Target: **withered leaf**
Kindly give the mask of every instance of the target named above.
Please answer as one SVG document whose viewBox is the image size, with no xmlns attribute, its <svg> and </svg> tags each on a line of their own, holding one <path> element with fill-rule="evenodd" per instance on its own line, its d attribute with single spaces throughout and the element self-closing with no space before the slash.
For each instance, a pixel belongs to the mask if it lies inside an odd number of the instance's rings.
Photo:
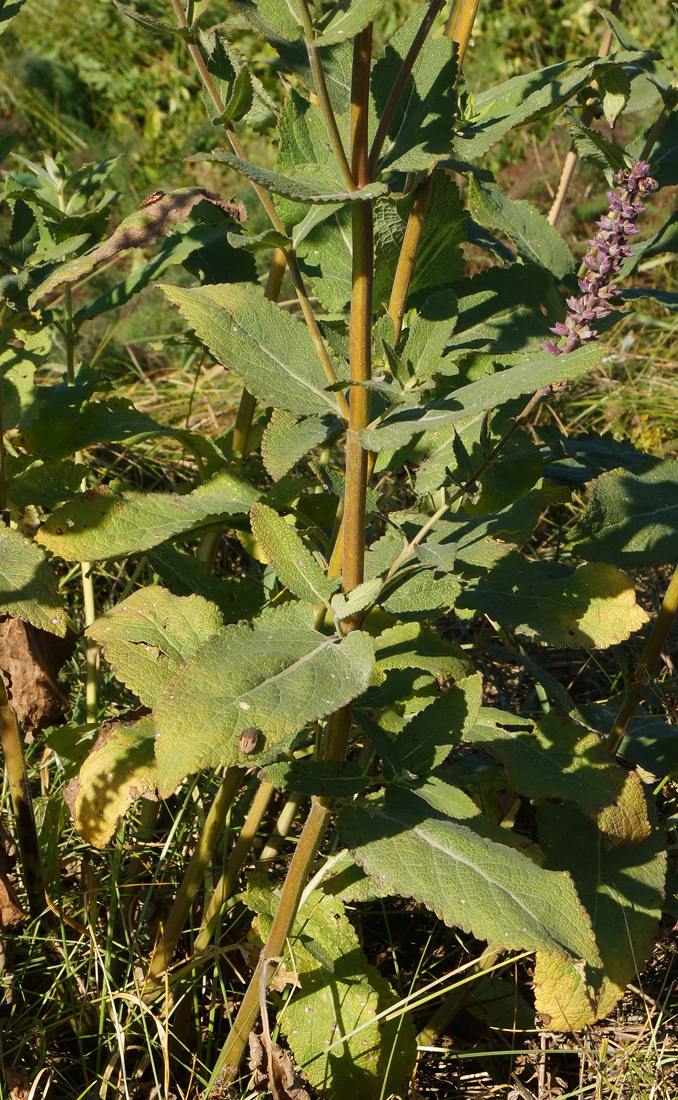
<svg viewBox="0 0 678 1100">
<path fill-rule="evenodd" d="M 253 1084 L 256 1091 L 261 1092 L 270 1091 L 274 1100 L 312 1100 L 295 1071 L 289 1054 L 276 1044 L 271 1042 L 268 1053 L 260 1036 L 253 1031 L 249 1035 L 250 1067 L 255 1074 Z"/>
<path fill-rule="evenodd" d="M 69 701 L 57 681 L 58 673 L 75 648 L 75 635 L 69 632 L 64 639 L 21 620 L 3 615 L 0 619 L 0 671 L 6 686 L 9 703 L 14 711 L 27 740 L 32 740 L 33 735 L 58 721 L 69 707 Z"/>
</svg>

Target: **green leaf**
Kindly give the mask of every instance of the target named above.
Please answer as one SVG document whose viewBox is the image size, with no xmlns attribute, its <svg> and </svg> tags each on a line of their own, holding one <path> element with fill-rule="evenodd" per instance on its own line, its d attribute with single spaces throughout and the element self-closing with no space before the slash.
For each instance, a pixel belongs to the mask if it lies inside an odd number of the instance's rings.
<svg viewBox="0 0 678 1100">
<path fill-rule="evenodd" d="M 313 416 L 300 418 L 284 409 L 276 408 L 273 412 L 262 438 L 261 449 L 262 460 L 267 471 L 275 481 L 279 481 L 294 465 L 312 449 L 325 441 L 330 434 L 339 428 L 339 422 L 330 417 Z"/>
<path fill-rule="evenodd" d="M 612 762 L 605 743 L 596 733 L 554 710 L 535 721 L 490 708 L 482 708 L 476 725 L 465 733 L 464 740 L 481 746 L 506 767 L 511 783 L 518 792 L 530 798 L 558 798 L 575 802 L 589 816 L 595 819 L 602 805 L 616 805 L 627 777 L 625 770 Z"/>
<path fill-rule="evenodd" d="M 461 585 L 456 577 L 439 573 L 429 567 L 422 567 L 413 573 L 409 570 L 404 576 L 397 572 L 386 586 L 386 594 L 380 601 L 385 611 L 399 619 L 406 620 L 437 617 L 451 608 L 461 591 Z"/>
<path fill-rule="evenodd" d="M 555 227 L 528 202 L 511 200 L 496 183 L 483 179 L 481 173 L 471 176 L 469 183 L 469 205 L 471 212 L 478 221 L 501 231 L 514 243 L 520 257 L 527 262 L 532 262 L 549 270 L 559 279 L 574 272 L 574 261 L 568 245 Z"/>
<path fill-rule="evenodd" d="M 249 284 L 229 284 L 224 286 L 206 286 L 190 289 L 164 285 L 162 289 L 170 301 L 178 305 L 182 314 L 213 355 L 237 374 L 251 393 L 260 401 L 299 414 L 340 412 L 335 396 L 325 390 L 328 380 L 320 363 L 310 335 L 305 325 L 264 297 L 263 293 Z"/>
<path fill-rule="evenodd" d="M 198 595 L 216 605 L 227 623 L 253 618 L 260 612 L 264 599 L 264 594 L 260 586 L 245 578 L 227 578 L 213 576 L 205 563 L 169 544 L 165 544 L 147 553 L 148 561 L 159 577 L 176 596 Z"/>
<path fill-rule="evenodd" d="M 427 671 L 434 677 L 444 681 L 452 679 L 456 681 L 472 675 L 475 670 L 470 660 L 459 646 L 442 639 L 435 630 L 417 623 L 403 624 L 384 630 L 375 643 L 376 648 L 375 653 L 378 669 L 382 671 L 413 668 Z"/>
<path fill-rule="evenodd" d="M 151 586 L 139 590 L 98 618 L 86 631 L 87 636 L 99 644 L 117 676 L 146 705 L 153 706 L 165 686 L 181 663 L 222 627 L 222 618 L 215 605 L 196 595 L 179 597 L 158 586 Z"/>
<path fill-rule="evenodd" d="M 397 737 L 395 743 L 405 769 L 416 774 L 426 774 L 444 762 L 452 748 L 459 744 L 468 730 L 475 725 L 481 703 L 482 683 L 481 675 L 477 674 L 461 680 L 450 686 L 406 724 Z"/>
<path fill-rule="evenodd" d="M 446 172 L 439 170 L 432 173 L 431 190 L 415 267 L 409 290 L 409 297 L 445 287 L 457 281 L 463 275 L 464 261 L 461 245 L 465 242 L 465 219 L 467 214 L 457 185 Z M 408 199 L 398 206 L 404 216 L 409 215 Z M 409 202 L 415 201 L 412 195 Z"/>
<path fill-rule="evenodd" d="M 362 1100 L 377 1100 L 390 1095 L 405 1095 L 416 1057 L 415 1029 L 409 1015 L 396 1014 L 393 1019 L 372 1020 L 395 1003 L 392 989 L 378 971 L 368 963 L 340 899 L 316 890 L 301 908 L 290 938 L 290 952 L 284 963 L 294 969 L 299 985 L 278 1020 L 296 1061 L 320 1096 L 331 1098 L 354 1094 Z M 269 888 L 251 884 L 240 900 L 259 914 L 260 934 L 264 940 L 269 933 L 278 898 Z"/>
<path fill-rule="evenodd" d="M 527 856 L 541 866 L 543 856 L 539 848 L 526 837 L 492 821 L 479 812 L 478 807 L 471 797 L 459 788 L 434 775 L 408 788 L 444 819 L 449 818 L 462 821 L 479 836 L 503 846 L 507 846 Z"/>
<path fill-rule="evenodd" d="M 546 803 L 539 810 L 539 836 L 550 868 L 571 874 L 582 902 L 590 915 L 603 966 L 602 983 L 598 990 L 594 1013 L 590 1013 L 586 1022 L 609 1015 L 629 984 L 643 968 L 653 949 L 663 901 L 666 860 L 662 831 L 657 828 L 647 840 L 634 845 L 609 849 L 593 823 L 585 818 L 572 803 L 554 805 Z M 549 1026 L 559 1031 L 582 1025 L 571 1017 L 583 1008 L 583 997 L 572 997 L 570 990 L 577 990 L 576 980 L 567 985 L 554 988 L 552 978 L 542 960 L 538 958 L 535 976 L 537 1009 L 551 1017 Z"/>
<path fill-rule="evenodd" d="M 153 32 L 157 34 L 168 35 L 175 35 L 179 37 L 186 38 L 190 33 L 190 29 L 186 27 L 181 27 L 174 24 L 166 23 L 148 14 L 141 12 L 136 9 L 121 3 L 120 0 L 113 0 L 116 7 L 121 13 L 145 29 Z"/>
<path fill-rule="evenodd" d="M 678 536 L 678 460 L 665 460 L 638 474 L 620 469 L 603 474 L 593 482 L 589 506 L 570 536 L 569 543 L 574 553 L 588 560 L 618 564 L 625 567 L 633 565 L 654 566 L 676 561 L 676 540 Z"/>
<path fill-rule="evenodd" d="M 464 126 L 462 133 L 455 138 L 455 156 L 465 160 L 472 160 L 481 156 L 510 129 L 521 126 L 555 110 L 574 97 L 583 88 L 603 73 L 615 67 L 639 61 L 651 60 L 659 55 L 653 51 L 623 50 L 605 57 L 561 62 L 543 69 L 515 77 L 476 96 L 475 103 L 476 113 L 473 121 Z"/>
<path fill-rule="evenodd" d="M 330 798 L 341 797 L 351 797 L 359 793 L 372 783 L 371 778 L 364 774 L 364 770 L 358 763 L 349 761 L 304 759 L 292 761 L 276 762 L 265 766 L 259 774 L 261 778 L 277 787 L 306 794 Z"/>
<path fill-rule="evenodd" d="M 637 604 L 633 582 L 612 565 L 588 564 L 574 570 L 560 566 L 554 572 L 542 563 L 528 561 L 516 552 L 498 562 L 473 588 L 469 587 L 458 600 L 458 606 L 481 610 L 508 629 L 532 639 L 558 647 L 605 648 L 625 640 L 648 621 L 648 614 Z"/>
<path fill-rule="evenodd" d="M 5 456 L 7 480 L 7 499 L 22 512 L 30 505 L 36 505 L 48 511 L 52 511 L 79 490 L 88 471 L 87 466 L 67 460 L 49 463 L 34 461 L 27 455 L 15 463 L 11 461 L 12 456 Z"/>
<path fill-rule="evenodd" d="M 155 799 L 156 784 L 154 751 L 155 731 L 152 717 L 145 716 L 125 721 L 117 719 L 104 723 L 97 741 L 82 765 L 77 779 L 70 784 L 69 792 L 74 801 L 72 811 L 78 833 L 86 842 L 98 848 L 104 848 L 114 836 L 118 822 L 132 804 L 140 797 Z"/>
<path fill-rule="evenodd" d="M 62 598 L 58 591 L 58 582 L 50 565 L 34 542 L 24 537 L 12 528 L 3 525 L 0 532 L 0 609 L 3 613 L 30 623 L 39 628 L 63 638 L 68 629 L 68 621 Z"/>
<path fill-rule="evenodd" d="M 455 89 L 457 73 L 456 46 L 447 36 L 433 38 L 429 35 L 423 43 L 394 114 L 381 155 L 377 171 L 396 169 L 403 171 L 425 171 L 431 168 L 441 156 L 450 155 L 455 137 L 457 99 Z M 376 117 L 380 118 L 398 73 L 426 13 L 423 7 L 414 13 L 387 43 L 384 55 L 374 64 L 371 81 L 371 92 Z"/>
<path fill-rule="evenodd" d="M 302 603 L 264 612 L 254 623 L 225 628 L 192 656 L 167 685 L 155 709 L 159 789 L 163 795 L 170 793 L 187 774 L 202 769 L 248 761 L 238 748 L 238 736 L 247 727 L 259 728 L 267 742 L 273 745 L 351 701 L 366 688 L 374 663 L 372 638 L 355 630 L 340 643 L 313 630 L 313 610 Z"/>
<path fill-rule="evenodd" d="M 605 173 L 610 183 L 613 173 L 618 172 L 625 164 L 624 151 L 614 143 L 608 140 L 596 129 L 591 129 L 575 124 L 570 124 L 570 132 L 577 154 L 580 158 L 593 164 Z"/>
<path fill-rule="evenodd" d="M 384 5 L 385 0 L 341 0 L 332 9 L 325 20 L 319 26 L 320 33 L 314 38 L 313 43 L 316 47 L 331 45 L 351 39 L 361 32 L 374 18 Z"/>
<path fill-rule="evenodd" d="M 343 620 L 366 609 L 376 601 L 381 588 L 381 581 L 377 579 L 368 580 L 345 593 L 338 593 L 332 597 L 331 604 L 333 612 L 339 620 Z"/>
<path fill-rule="evenodd" d="M 387 193 L 388 188 L 382 183 L 372 183 L 355 191 L 346 191 L 336 168 L 333 172 L 329 166 L 313 164 L 297 165 L 295 177 L 285 176 L 254 164 L 222 149 L 214 149 L 210 155 L 200 154 L 188 158 L 189 161 L 212 161 L 223 162 L 262 187 L 293 202 L 306 204 L 341 203 L 377 198 Z"/>
<path fill-rule="evenodd" d="M 328 579 L 294 529 L 273 509 L 262 503 L 254 503 L 250 514 L 253 535 L 258 541 L 266 557 L 283 585 L 299 598 L 313 605 L 322 603 L 326 605 L 340 583 L 340 577 Z"/>
<path fill-rule="evenodd" d="M 147 493 L 132 491 L 116 492 L 105 486 L 90 489 L 52 514 L 39 531 L 38 540 L 47 550 L 71 561 L 98 561 L 125 556 L 133 552 L 152 548 L 172 537 L 202 523 L 211 516 L 247 513 L 259 494 L 246 480 L 225 471 L 183 497 L 175 493 Z"/>
<path fill-rule="evenodd" d="M 618 118 L 626 107 L 631 91 L 631 84 L 628 76 L 622 68 L 614 68 L 603 73 L 600 78 L 599 87 L 602 94 L 604 115 L 610 127 L 613 128 Z"/>
<path fill-rule="evenodd" d="M 579 901 L 569 875 L 542 869 L 520 852 L 481 836 L 462 820 L 433 816 L 425 800 L 397 785 L 381 797 L 357 801 L 342 808 L 338 824 L 341 840 L 368 873 L 386 882 L 397 893 L 414 898 L 436 912 L 450 926 L 458 926 L 501 950 L 540 950 L 567 958 L 586 961 L 595 967 L 600 965 L 590 922 Z"/>
<path fill-rule="evenodd" d="M 0 0 L 0 34 L 4 33 L 10 23 L 18 13 L 26 0 Z M 2 159 L 7 155 L 3 152 Z"/>
<path fill-rule="evenodd" d="M 377 451 L 387 448 L 396 448 L 407 442 L 416 432 L 427 431 L 432 432 L 517 397 L 581 375 L 596 365 L 607 351 L 604 345 L 592 343 L 560 357 L 543 353 L 539 358 L 479 379 L 420 409 L 399 411 L 386 418 L 379 426 L 360 431 L 360 441 L 366 448 Z"/>
<path fill-rule="evenodd" d="M 228 234 L 228 240 L 232 247 L 238 249 L 244 249 L 251 252 L 256 252 L 263 249 L 278 248 L 289 248 L 293 245 L 288 237 L 272 228 L 270 228 L 252 236 L 241 233 L 233 232 Z"/>
<path fill-rule="evenodd" d="M 645 298 L 658 303 L 668 309 L 674 311 L 678 310 L 678 293 L 659 289 L 639 287 L 624 290 L 621 295 L 623 300 L 632 302 L 636 300 Z"/>
<path fill-rule="evenodd" d="M 411 372 L 421 379 L 429 378 L 435 372 L 450 337 L 456 325 L 458 316 L 458 305 L 456 296 L 452 290 L 445 290 L 433 294 L 425 300 L 409 328 L 407 340 L 402 356 L 409 366 Z"/>
</svg>

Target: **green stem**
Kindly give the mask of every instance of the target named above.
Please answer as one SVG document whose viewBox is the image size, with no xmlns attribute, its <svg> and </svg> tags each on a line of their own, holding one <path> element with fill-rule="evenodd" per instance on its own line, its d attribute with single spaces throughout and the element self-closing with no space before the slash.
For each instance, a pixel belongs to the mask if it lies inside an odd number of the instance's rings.
<svg viewBox="0 0 678 1100">
<path fill-rule="evenodd" d="M 349 191 L 356 191 L 356 184 L 349 165 L 330 99 L 318 49 L 314 44 L 314 27 L 306 0 L 296 0 L 302 26 L 317 99 L 322 113 L 331 147 L 345 187 Z"/>
<path fill-rule="evenodd" d="M 400 252 L 387 312 L 393 322 L 395 333 L 395 344 L 400 338 L 402 324 L 409 288 L 414 271 L 418 249 L 420 243 L 431 190 L 432 176 L 428 175 L 416 188 L 413 203 L 408 220 Z"/>
<path fill-rule="evenodd" d="M 260 1008 L 259 969 L 281 955 L 293 926 L 301 896 L 327 826 L 329 818 L 329 809 L 318 799 L 314 799 L 311 809 L 293 856 L 270 934 L 251 979 L 226 1043 L 218 1059 L 206 1092 L 206 1097 L 215 1099 L 221 1096 L 237 1075 L 239 1065 L 245 1050 L 249 1033 L 257 1018 Z"/>
<path fill-rule="evenodd" d="M 374 178 L 383 146 L 399 102 L 414 65 L 435 20 L 446 0 L 431 0 L 428 10 L 420 26 L 395 80 L 380 118 L 377 130 L 371 146 L 369 157 L 369 172 L 370 178 Z"/>
<path fill-rule="evenodd" d="M 198 955 L 208 948 L 213 936 L 222 910 L 231 892 L 252 845 L 275 789 L 271 783 L 262 782 L 258 788 L 237 841 L 229 857 L 223 874 L 218 883 L 203 917 L 202 925 L 194 943 L 194 954 Z"/>
<path fill-rule="evenodd" d="M 314 343 L 319 358 L 329 382 L 334 383 L 337 379 L 330 357 L 308 299 L 302 276 L 294 252 L 290 250 L 285 252 L 287 261 L 304 317 Z M 187 47 L 206 90 L 220 114 L 224 112 L 224 104 L 213 81 L 199 47 L 193 35 L 189 34 L 186 38 Z M 250 181 L 274 228 L 285 236 L 285 228 L 268 193 L 256 183 Z M 244 159 L 245 151 L 230 120 L 223 123 L 234 154 Z M 171 0 L 178 26 L 187 28 L 187 21 L 180 0 Z M 348 419 L 348 406 L 342 393 L 337 393 L 336 397 L 343 416 Z"/>
<path fill-rule="evenodd" d="M 45 908 L 44 874 L 37 833 L 18 724 L 15 713 L 9 704 L 4 682 L 0 676 L 0 737 L 16 823 L 17 837 L 30 915 L 34 919 L 40 918 Z"/>
<path fill-rule="evenodd" d="M 612 756 L 616 756 L 626 733 L 630 722 L 641 700 L 644 689 L 651 680 L 658 660 L 665 645 L 678 609 L 678 565 L 673 574 L 659 612 L 645 646 L 637 668 L 633 674 L 627 674 L 624 699 L 608 739 L 608 745 Z"/>
<path fill-rule="evenodd" d="M 289 796 L 280 813 L 274 828 L 267 843 L 262 850 L 257 862 L 260 867 L 278 857 L 283 843 L 295 819 L 301 804 L 306 796 L 297 792 L 293 792 Z"/>
<path fill-rule="evenodd" d="M 225 821 L 229 809 L 240 788 L 246 769 L 239 767 L 232 767 L 227 769 L 206 820 L 194 852 L 185 873 L 163 931 L 163 935 L 151 961 L 147 979 L 147 991 L 154 991 L 162 981 L 162 977 L 171 960 L 187 916 L 204 876 L 205 870 Z"/>
<path fill-rule="evenodd" d="M 458 71 L 461 70 L 467 46 L 470 38 L 480 0 L 454 0 L 446 27 L 445 34 L 458 44 Z"/>
</svg>

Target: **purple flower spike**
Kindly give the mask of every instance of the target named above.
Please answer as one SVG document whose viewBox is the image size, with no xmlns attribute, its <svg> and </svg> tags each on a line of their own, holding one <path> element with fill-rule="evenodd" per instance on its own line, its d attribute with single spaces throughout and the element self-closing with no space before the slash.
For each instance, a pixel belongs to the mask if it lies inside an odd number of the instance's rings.
<svg viewBox="0 0 678 1100">
<path fill-rule="evenodd" d="M 610 298 L 621 292 L 612 280 L 622 267 L 624 259 L 632 254 L 627 238 L 637 233 L 636 219 L 645 209 L 639 197 L 650 195 L 659 185 L 649 174 L 650 166 L 645 162 L 638 162 L 629 169 L 623 168 L 613 177 L 619 191 L 608 191 L 610 206 L 608 214 L 601 217 L 597 224 L 599 230 L 593 239 L 588 242 L 589 246 L 584 262 L 587 269 L 586 275 L 578 280 L 581 297 L 567 299 L 569 309 L 564 322 L 558 322 L 550 331 L 566 339 L 562 347 L 554 340 L 546 340 L 542 345 L 543 350 L 551 354 L 563 354 L 574 350 L 583 344 L 598 339 L 598 334 L 590 327 L 589 322 L 609 315 Z"/>
</svg>

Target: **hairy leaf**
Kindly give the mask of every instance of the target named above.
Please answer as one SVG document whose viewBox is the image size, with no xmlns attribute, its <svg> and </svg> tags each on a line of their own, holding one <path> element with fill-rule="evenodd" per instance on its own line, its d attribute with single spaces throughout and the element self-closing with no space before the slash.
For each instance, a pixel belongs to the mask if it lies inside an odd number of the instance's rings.
<svg viewBox="0 0 678 1100">
<path fill-rule="evenodd" d="M 660 829 L 638 845 L 608 850 L 595 826 L 571 802 L 557 805 L 546 803 L 539 810 L 539 834 L 549 868 L 569 872 L 574 880 L 581 900 L 590 915 L 604 968 L 595 1006 L 591 1005 L 579 974 L 567 964 L 561 964 L 558 972 L 554 972 L 552 961 L 538 957 L 535 972 L 536 1003 L 551 1030 L 576 1030 L 610 1013 L 629 983 L 643 967 L 651 952 L 662 907 L 666 861 Z"/>
<path fill-rule="evenodd" d="M 104 724 L 97 742 L 81 767 L 77 780 L 70 784 L 69 799 L 78 833 L 87 843 L 102 849 L 114 836 L 118 821 L 127 811 L 130 805 L 142 796 L 155 799 L 156 784 L 154 751 L 155 731 L 152 717 L 146 716 L 129 721 L 113 720 Z"/>
<path fill-rule="evenodd" d="M 86 631 L 87 636 L 98 642 L 119 679 L 148 706 L 153 706 L 163 688 L 183 661 L 221 628 L 223 619 L 215 606 L 197 595 L 179 597 L 158 586 L 150 586 L 136 591 L 122 602 L 100 616 Z"/>
<path fill-rule="evenodd" d="M 362 632 L 354 631 L 340 643 L 313 630 L 313 610 L 301 604 L 268 611 L 253 623 L 227 627 L 195 653 L 168 683 L 156 706 L 158 781 L 160 792 L 168 795 L 187 774 L 206 768 L 241 762 L 248 759 L 238 748 L 238 737 L 245 728 L 259 728 L 266 742 L 274 744 L 351 701 L 367 686 L 374 660 L 372 639 Z"/>
<path fill-rule="evenodd" d="M 327 603 L 340 583 L 340 577 L 328 579 L 325 574 L 293 528 L 273 509 L 262 503 L 255 503 L 250 511 L 252 531 L 281 582 L 300 599 L 305 600 L 311 604 Z"/>
<path fill-rule="evenodd" d="M 321 23 L 319 28 L 320 32 L 314 39 L 314 45 L 318 47 L 330 45 L 349 40 L 361 32 L 374 18 L 384 5 L 385 0 L 341 0 L 329 13 L 328 18 Z"/>
<path fill-rule="evenodd" d="M 11 528 L 3 525 L 0 530 L 0 610 L 5 614 L 20 619 L 61 638 L 66 635 L 68 621 L 62 598 L 59 593 L 57 578 L 38 546 Z"/>
<path fill-rule="evenodd" d="M 459 744 L 468 730 L 474 727 L 480 706 L 482 686 L 481 677 L 477 674 L 461 680 L 449 687 L 405 725 L 398 735 L 395 743 L 404 767 L 415 774 L 426 774 L 444 762 L 452 748 Z"/>
<path fill-rule="evenodd" d="M 420 409 L 397 411 L 376 427 L 364 430 L 359 434 L 364 447 L 378 451 L 388 447 L 398 447 L 407 442 L 413 434 L 423 431 L 435 431 L 514 398 L 581 375 L 598 363 L 605 353 L 605 347 L 598 344 L 589 344 L 567 355 L 557 356 L 543 354 L 540 358 L 479 379 Z"/>
<path fill-rule="evenodd" d="M 628 577 L 612 566 L 591 564 L 574 571 L 559 570 L 556 576 L 550 575 L 539 563 L 529 562 L 516 552 L 497 563 L 486 577 L 479 580 L 474 588 L 468 588 L 458 600 L 459 606 L 482 610 L 505 627 L 525 636 L 556 646 L 606 647 L 623 641 L 648 621 L 648 615 L 636 602 L 634 584 Z"/>
<path fill-rule="evenodd" d="M 311 416 L 302 418 L 283 409 L 274 409 L 274 411 L 262 437 L 261 452 L 265 468 L 274 481 L 278 481 L 311 449 L 324 442 L 327 436 L 339 428 L 339 422 L 330 417 Z"/>
<path fill-rule="evenodd" d="M 627 567 L 634 565 L 655 566 L 675 561 L 678 532 L 678 461 L 665 460 L 640 473 L 619 469 L 605 473 L 594 481 L 589 506 L 569 538 L 570 547 L 577 555 L 592 561 L 606 562 Z"/>
<path fill-rule="evenodd" d="M 371 784 L 371 780 L 357 762 L 347 761 L 305 759 L 293 761 L 274 762 L 265 766 L 259 774 L 267 782 L 272 783 L 277 787 L 302 793 L 330 798 L 354 796 Z"/>
<path fill-rule="evenodd" d="M 460 820 L 432 815 L 424 799 L 400 787 L 389 789 L 384 797 L 358 801 L 342 808 L 339 821 L 340 836 L 359 863 L 372 875 L 385 882 L 397 893 L 415 898 L 436 912 L 449 926 L 458 926 L 500 949 L 541 950 L 551 954 L 600 965 L 590 923 L 578 899 L 570 876 L 541 869 L 525 856 L 507 846 L 489 841 Z"/>
<path fill-rule="evenodd" d="M 379 972 L 367 962 L 356 933 L 345 914 L 343 903 L 338 898 L 316 890 L 300 909 L 290 940 L 289 966 L 293 967 L 299 984 L 280 1018 L 281 1026 L 297 1062 L 321 1096 L 329 1098 L 353 1091 L 363 1100 L 380 1100 L 385 1095 L 404 1095 L 416 1058 L 414 1025 L 408 1015 L 373 1022 L 372 1018 L 394 1004 L 393 991 Z M 241 900 L 258 914 L 262 939 L 268 935 L 278 899 L 269 889 L 251 883 Z"/>
<path fill-rule="evenodd" d="M 445 290 L 433 294 L 426 299 L 409 328 L 407 340 L 402 355 L 413 373 L 419 378 L 425 379 L 434 374 L 448 341 L 456 325 L 458 316 L 458 305 L 456 296 L 452 290 Z"/>
<path fill-rule="evenodd" d="M 136 551 L 150 549 L 178 534 L 200 524 L 212 516 L 246 513 L 260 494 L 244 479 L 223 471 L 184 497 L 174 493 L 145 493 L 132 491 L 116 492 L 105 486 L 89 489 L 53 513 L 39 531 L 38 540 L 43 547 L 67 560 L 94 561 L 117 558 Z"/>
<path fill-rule="evenodd" d="M 503 232 L 515 245 L 519 255 L 526 261 L 538 264 L 553 272 L 556 277 L 560 279 L 574 271 L 574 261 L 568 245 L 554 226 L 528 202 L 509 199 L 498 184 L 483 179 L 480 173 L 471 177 L 469 185 L 469 205 L 472 213 L 479 221 Z"/>
<path fill-rule="evenodd" d="M 225 286 L 207 286 L 191 289 L 166 286 L 162 287 L 169 300 L 179 306 L 182 314 L 217 359 L 236 373 L 251 392 L 261 401 L 297 414 L 340 412 L 335 396 L 325 390 L 328 381 L 306 326 L 268 300 L 258 289 L 248 284 L 230 284 Z"/>
<path fill-rule="evenodd" d="M 328 165 L 306 164 L 296 166 L 294 177 L 281 175 L 218 148 L 209 155 L 199 154 L 188 159 L 194 161 L 211 161 L 224 162 L 260 186 L 293 202 L 307 204 L 342 203 L 376 198 L 387 193 L 386 185 L 379 183 L 371 183 L 355 191 L 347 191 L 337 171 Z"/>
<path fill-rule="evenodd" d="M 208 570 L 207 565 L 192 555 L 178 549 L 170 544 L 165 544 L 147 553 L 149 562 L 160 578 L 176 596 L 198 595 L 216 605 L 227 623 L 253 618 L 261 610 L 264 594 L 260 586 L 245 578 L 226 578 L 213 576 Z"/>
<path fill-rule="evenodd" d="M 602 806 L 615 804 L 619 798 L 626 778 L 624 769 L 612 762 L 605 743 L 594 733 L 569 717 L 564 717 L 554 710 L 545 715 L 537 722 L 491 708 L 482 708 L 476 724 L 464 733 L 464 740 L 481 746 L 506 767 L 513 786 L 522 794 L 532 798 L 560 798 L 577 803 L 584 812 L 595 819 Z"/>
</svg>

